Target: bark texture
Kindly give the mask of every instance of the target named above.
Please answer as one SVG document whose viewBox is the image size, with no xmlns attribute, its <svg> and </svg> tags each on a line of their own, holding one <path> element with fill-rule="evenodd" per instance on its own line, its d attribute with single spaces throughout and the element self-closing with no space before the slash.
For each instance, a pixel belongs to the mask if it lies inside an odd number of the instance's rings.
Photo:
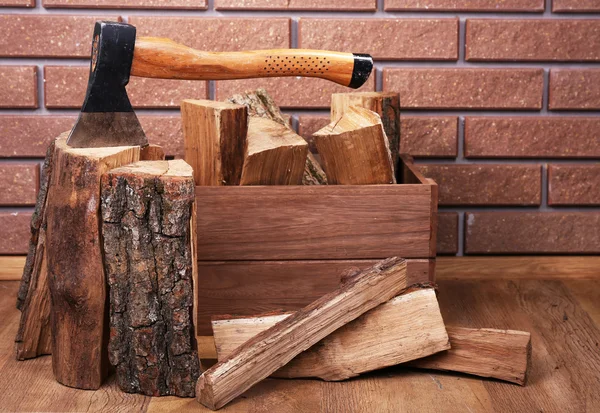
<svg viewBox="0 0 600 413">
<path fill-rule="evenodd" d="M 194 198 L 194 183 L 191 167 L 181 160 L 168 161 L 140 162 L 110 171 L 102 179 L 102 224 L 105 258 L 105 268 L 110 289 L 110 326 L 109 361 L 116 367 L 118 384 L 123 391 L 154 396 L 173 395 L 193 398 L 199 371 L 199 363 L 193 323 L 193 257 L 191 224 Z"/>
<path fill-rule="evenodd" d="M 246 106 L 248 110 L 248 116 L 253 117 L 258 117 L 270 119 L 283 125 L 291 130 L 289 122 L 283 115 L 274 101 L 268 94 L 265 89 L 260 88 L 254 91 L 249 91 L 239 94 L 234 95 L 228 99 L 228 102 Z M 326 175 L 316 158 L 309 152 L 307 158 L 302 180 L 302 185 L 324 185 L 328 184 Z"/>
</svg>

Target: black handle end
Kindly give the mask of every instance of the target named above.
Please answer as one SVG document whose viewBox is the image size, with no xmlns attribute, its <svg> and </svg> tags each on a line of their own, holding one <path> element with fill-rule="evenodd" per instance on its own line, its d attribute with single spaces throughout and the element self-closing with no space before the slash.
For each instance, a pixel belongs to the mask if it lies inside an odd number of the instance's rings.
<svg viewBox="0 0 600 413">
<path fill-rule="evenodd" d="M 365 54 L 353 53 L 354 57 L 354 64 L 351 81 L 348 86 L 352 88 L 356 89 L 362 86 L 368 79 L 372 71 L 373 67 L 373 59 L 369 54 Z"/>
</svg>

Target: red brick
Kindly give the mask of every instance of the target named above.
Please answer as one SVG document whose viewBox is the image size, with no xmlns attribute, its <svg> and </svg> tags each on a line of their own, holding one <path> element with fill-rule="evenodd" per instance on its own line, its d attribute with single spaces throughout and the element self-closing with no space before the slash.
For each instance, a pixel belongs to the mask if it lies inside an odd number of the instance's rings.
<svg viewBox="0 0 600 413">
<path fill-rule="evenodd" d="M 402 100 L 402 107 L 418 109 L 525 109 L 540 110 L 542 106 L 543 84 L 543 69 L 520 68 L 506 69 L 470 68 L 444 68 L 440 69 L 420 68 L 385 68 L 383 72 L 383 90 L 399 92 Z"/>
<path fill-rule="evenodd" d="M 35 163 L 2 163 L 0 166 L 0 206 L 22 206 L 35 205 L 37 193 L 39 185 L 39 164 Z"/>
<path fill-rule="evenodd" d="M 426 1 L 420 0 L 385 0 L 385 10 L 390 11 L 429 11 L 433 12 L 440 11 L 467 11 L 480 12 L 484 11 L 495 12 L 540 12 L 544 11 L 544 0 L 504 0 L 500 2 L 496 0 L 430 0 Z"/>
<path fill-rule="evenodd" d="M 600 205 L 600 164 L 588 165 L 571 165 L 558 164 L 549 166 L 548 187 L 548 205 Z"/>
<path fill-rule="evenodd" d="M 466 25 L 466 60 L 471 61 L 600 61 L 600 20 L 561 20 L 557 19 L 535 20 L 516 20 L 468 19 Z"/>
<path fill-rule="evenodd" d="M 429 164 L 418 167 L 426 177 L 433 178 L 438 185 L 439 195 L 439 205 L 541 205 L 541 165 L 508 165 L 476 164 L 462 165 L 455 164 L 449 165 L 440 165 Z"/>
<path fill-rule="evenodd" d="M 137 36 L 166 37 L 196 49 L 210 51 L 232 51 L 262 49 L 289 48 L 291 44 L 290 40 L 291 32 L 289 18 L 245 18 L 181 17 L 147 17 L 135 16 L 129 18 L 129 23 L 137 26 Z"/>
<path fill-rule="evenodd" d="M 190 98 L 201 99 L 207 98 L 207 85 L 205 81 L 178 80 L 172 80 L 131 77 L 127 90 L 128 94 L 133 106 L 139 108 L 177 108 L 182 100 Z M 46 66 L 44 70 L 45 104 L 47 108 L 81 108 L 87 87 L 89 72 L 89 68 L 80 66 Z"/>
<path fill-rule="evenodd" d="M 309 49 L 321 49 L 350 52 L 370 53 L 376 59 L 399 60 L 458 60 L 458 19 L 454 18 L 450 19 L 327 19 L 301 18 L 299 24 L 299 47 Z"/>
<path fill-rule="evenodd" d="M 37 66 L 0 66 L 0 108 L 38 108 L 37 76 Z"/>
<path fill-rule="evenodd" d="M 401 133 L 400 152 L 410 154 L 414 157 L 429 157 L 452 158 L 457 156 L 458 126 L 458 118 L 451 116 L 442 117 L 408 116 L 401 115 Z"/>
<path fill-rule="evenodd" d="M 117 16 L 70 16 L 46 14 L 42 15 L 0 15 L 0 24 L 3 29 L 3 34 L 0 38 L 0 56 L 41 57 L 89 57 L 91 53 L 91 44 L 94 25 L 97 20 L 107 20 L 116 21 L 121 19 Z"/>
<path fill-rule="evenodd" d="M 553 69 L 550 71 L 549 98 L 549 110 L 596 110 L 600 109 L 600 69 Z"/>
<path fill-rule="evenodd" d="M 170 0 L 166 1 L 162 0 L 43 0 L 43 7 L 48 8 L 112 8 L 135 9 L 207 9 L 207 0 Z"/>
<path fill-rule="evenodd" d="M 335 11 L 376 11 L 376 0 L 215 0 L 215 10 L 306 10 Z"/>
<path fill-rule="evenodd" d="M 512 158 L 533 158 L 537 157 L 568 158 L 600 158 L 600 118 L 584 117 L 466 117 L 465 122 L 465 156 L 471 158 L 507 157 Z"/>
<path fill-rule="evenodd" d="M 454 212 L 442 213 L 438 213 L 438 222 L 437 245 L 437 254 L 455 255 L 458 251 L 458 214 Z"/>
<path fill-rule="evenodd" d="M 0 117 L 0 157 L 33 157 L 40 158 L 45 156 L 46 150 L 50 141 L 62 133 L 71 129 L 76 121 L 76 116 L 5 115 Z M 151 143 L 158 144 L 164 147 L 168 156 L 183 155 L 183 139 L 181 129 L 181 120 L 179 114 L 171 115 L 137 115 Z"/>
<path fill-rule="evenodd" d="M 595 254 L 600 253 L 600 212 L 489 212 L 465 213 L 465 253 L 470 254 Z"/>
<path fill-rule="evenodd" d="M 291 77 L 274 78 L 221 81 L 216 82 L 216 100 L 223 100 L 236 93 L 242 92 L 246 90 L 253 90 L 260 87 L 265 88 L 279 106 L 283 108 L 329 108 L 332 93 L 349 92 L 348 88 L 323 79 Z M 358 91 L 375 91 L 375 73 L 373 73 L 368 80 Z"/>
<path fill-rule="evenodd" d="M 600 1 L 596 0 L 552 0 L 552 12 L 600 12 Z"/>
<path fill-rule="evenodd" d="M 26 254 L 28 249 L 28 245 L 30 234 L 30 224 L 32 213 L 30 212 L 0 212 L 0 255 L 11 255 Z"/>
<path fill-rule="evenodd" d="M 35 0 L 0 0 L 0 7 L 25 7 L 29 8 L 31 7 L 35 7 Z"/>
</svg>

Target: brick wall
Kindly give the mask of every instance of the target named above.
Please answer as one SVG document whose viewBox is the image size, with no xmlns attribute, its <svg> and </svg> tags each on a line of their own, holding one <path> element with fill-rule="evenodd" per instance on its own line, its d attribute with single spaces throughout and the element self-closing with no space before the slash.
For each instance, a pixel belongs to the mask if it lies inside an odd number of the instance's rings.
<svg viewBox="0 0 600 413">
<path fill-rule="evenodd" d="M 402 106 L 402 150 L 415 155 L 424 172 L 440 184 L 439 252 L 445 254 L 600 254 L 600 0 L 210 0 L 0 0 L 0 156 L 0 254 L 25 254 L 28 222 L 38 185 L 40 160 L 49 141 L 72 125 L 85 92 L 91 32 L 95 19 L 120 19 L 137 26 L 139 35 L 167 36 L 196 48 L 221 51 L 281 47 L 321 48 L 370 53 L 375 57 L 377 70 L 363 90 L 400 91 Z M 326 123 L 330 93 L 345 90 L 329 82 L 310 79 L 284 79 L 200 82 L 133 78 L 127 90 L 151 141 L 164 145 L 171 156 L 181 156 L 183 148 L 178 106 L 182 98 L 223 98 L 239 90 L 264 85 L 292 118 L 295 127 L 306 137 Z"/>
</svg>

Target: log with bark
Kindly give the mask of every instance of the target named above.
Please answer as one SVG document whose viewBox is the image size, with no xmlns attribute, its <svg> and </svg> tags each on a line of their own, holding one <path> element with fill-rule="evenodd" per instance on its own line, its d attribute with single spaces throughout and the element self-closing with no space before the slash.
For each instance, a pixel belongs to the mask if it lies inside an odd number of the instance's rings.
<svg viewBox="0 0 600 413">
<path fill-rule="evenodd" d="M 17 308 L 21 310 L 21 315 L 19 327 L 15 341 L 15 352 L 17 360 L 23 360 L 51 353 L 50 304 L 50 295 L 48 290 L 46 240 L 46 210 L 49 179 L 52 172 L 52 160 L 55 146 L 53 141 L 48 147 L 40 178 L 40 187 L 30 227 L 31 233 L 29 248 L 17 298 Z"/>
<path fill-rule="evenodd" d="M 109 356 L 111 364 L 116 367 L 118 385 L 123 391 L 154 396 L 174 395 L 182 397 L 193 397 L 199 372 L 199 363 L 193 323 L 193 265 L 196 260 L 193 247 L 192 219 L 195 186 L 191 167 L 182 160 L 169 161 L 143 161 L 111 170 L 102 177 L 102 228 L 106 273 L 110 289 L 110 329 Z"/>
<path fill-rule="evenodd" d="M 181 110 L 185 149 L 185 159 L 192 166 L 196 185 L 206 186 L 239 185 L 242 173 L 242 167 L 247 144 L 247 111 L 245 107 L 236 104 L 206 100 L 184 100 L 181 104 Z"/>
<path fill-rule="evenodd" d="M 381 262 L 353 277 L 334 291 L 325 295 L 272 327 L 258 334 L 231 353 L 200 376 L 196 390 L 198 402 L 214 410 L 220 408 L 289 362 L 296 356 L 312 346 L 339 328 L 380 304 L 387 301 L 407 288 L 406 273 L 406 262 L 399 258 L 391 258 Z"/>
<path fill-rule="evenodd" d="M 366 372 L 421 358 L 450 348 L 448 337 L 433 288 L 417 288 L 397 296 L 375 308 L 337 330 L 298 356 L 274 373 L 272 377 L 294 378 L 317 377 L 327 381 L 347 379 Z M 218 360 L 222 360 L 245 342 L 262 331 L 289 317 L 292 313 L 277 314 L 247 317 L 220 316 L 213 319 L 212 325 Z"/>
<path fill-rule="evenodd" d="M 330 124 L 313 134 L 314 140 L 330 184 L 353 185 L 378 184 L 387 184 L 396 183 L 394 168 L 387 138 L 380 117 L 374 112 L 360 107 L 352 106 L 347 108 L 341 118 Z"/>
<path fill-rule="evenodd" d="M 251 117 L 248 122 L 248 144 L 243 165 L 240 184 L 245 185 L 301 185 L 303 177 L 309 145 L 298 135 L 286 126 L 272 120 L 265 118 Z"/>
<path fill-rule="evenodd" d="M 291 130 L 289 120 L 283 115 L 274 101 L 268 94 L 265 89 L 260 88 L 254 91 L 249 91 L 239 94 L 234 95 L 228 99 L 229 102 L 247 106 L 249 117 L 258 117 L 270 119 L 283 125 Z M 302 185 L 323 185 L 327 184 L 327 178 L 321 166 L 312 153 L 307 152 L 307 158 L 302 180 Z"/>
<path fill-rule="evenodd" d="M 413 361 L 409 365 L 420 368 L 460 372 L 485 377 L 490 377 L 522 385 L 526 384 L 528 372 L 531 364 L 531 335 L 527 332 L 510 330 L 482 329 L 455 327 L 447 327 L 451 345 L 450 349 L 422 359 Z"/>
<path fill-rule="evenodd" d="M 392 156 L 394 168 L 398 167 L 401 132 L 400 123 L 400 101 L 398 93 L 388 92 L 353 92 L 351 93 L 340 93 L 332 94 L 331 103 L 331 122 L 335 122 L 340 119 L 350 106 L 358 106 L 372 111 L 378 114 L 381 118 L 385 133 L 388 139 L 389 147 Z"/>
<path fill-rule="evenodd" d="M 140 148 L 136 146 L 107 148 L 71 148 L 66 144 L 67 132 L 55 141 L 54 157 L 46 210 L 47 228 L 46 236 L 48 281 L 51 298 L 52 360 L 54 375 L 57 381 L 70 387 L 85 389 L 95 389 L 99 388 L 108 371 L 107 346 L 107 330 L 106 283 L 103 266 L 103 258 L 100 234 L 100 177 L 110 169 L 137 161 L 140 155 Z"/>
</svg>

